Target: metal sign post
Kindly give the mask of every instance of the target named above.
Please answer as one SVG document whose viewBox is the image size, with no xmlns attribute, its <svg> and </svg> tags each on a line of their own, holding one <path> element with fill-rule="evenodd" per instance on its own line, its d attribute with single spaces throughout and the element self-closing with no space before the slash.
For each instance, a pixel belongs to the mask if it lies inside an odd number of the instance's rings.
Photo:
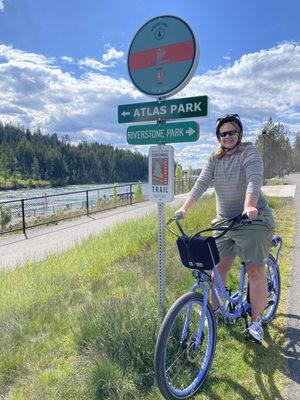
<svg viewBox="0 0 300 400">
<path fill-rule="evenodd" d="M 187 23 L 180 18 L 169 15 L 164 15 L 152 19 L 145 23 L 138 31 L 134 37 L 129 48 L 127 61 L 128 73 L 133 84 L 143 94 L 157 98 L 156 102 L 119 105 L 118 110 L 118 123 L 139 123 L 145 121 L 156 121 L 157 125 L 130 126 L 127 131 L 127 143 L 132 144 L 158 144 L 149 148 L 149 200 L 157 203 L 158 227 L 158 307 L 162 318 L 166 311 L 165 230 L 165 202 L 171 202 L 174 197 L 174 148 L 165 143 L 190 142 L 198 140 L 200 132 L 198 122 L 164 123 L 170 120 L 197 117 L 204 117 L 208 115 L 208 96 L 200 96 L 181 99 L 166 100 L 166 98 L 178 93 L 190 81 L 197 67 L 199 58 L 199 51 L 198 44 L 192 30 Z"/>
<path fill-rule="evenodd" d="M 165 254 L 166 250 L 165 241 L 165 202 L 169 202 L 173 200 L 174 196 L 174 150 L 172 146 L 168 145 L 159 145 L 149 147 L 149 200 L 157 203 L 158 227 L 158 306 L 161 317 L 165 316 L 166 306 L 166 279 Z"/>
<path fill-rule="evenodd" d="M 159 202 L 157 206 L 158 214 L 157 212 L 158 218 L 158 307 L 160 315 L 163 318 L 166 312 L 166 278 L 165 255 L 166 248 L 165 239 L 165 203 Z"/>
</svg>

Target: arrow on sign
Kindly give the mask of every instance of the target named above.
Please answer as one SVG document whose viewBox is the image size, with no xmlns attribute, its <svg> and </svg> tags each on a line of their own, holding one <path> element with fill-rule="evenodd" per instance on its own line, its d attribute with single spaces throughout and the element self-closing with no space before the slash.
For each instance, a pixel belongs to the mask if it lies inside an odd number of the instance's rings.
<svg viewBox="0 0 300 400">
<path fill-rule="evenodd" d="M 129 113 L 131 112 L 126 112 L 124 111 L 120 114 L 124 117 L 131 114 Z"/>
<path fill-rule="evenodd" d="M 192 128 L 190 126 L 188 130 L 186 130 L 186 134 L 187 132 L 189 136 L 190 136 L 195 133 L 195 130 Z"/>
</svg>

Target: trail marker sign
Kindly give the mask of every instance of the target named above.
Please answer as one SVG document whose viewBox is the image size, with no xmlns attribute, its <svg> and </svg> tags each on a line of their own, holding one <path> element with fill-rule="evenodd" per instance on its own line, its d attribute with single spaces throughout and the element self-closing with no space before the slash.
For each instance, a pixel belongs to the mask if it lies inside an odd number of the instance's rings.
<svg viewBox="0 0 300 400">
<path fill-rule="evenodd" d="M 149 149 L 149 199 L 150 201 L 163 203 L 172 201 L 174 197 L 174 150 L 172 146 L 168 145 L 164 146 L 151 146 Z"/>
<path fill-rule="evenodd" d="M 191 79 L 198 64 L 199 56 L 198 46 L 193 32 L 186 22 L 176 16 L 164 15 L 152 19 L 147 22 L 138 30 L 131 43 L 128 54 L 127 64 L 129 75 L 133 83 L 138 90 L 147 95 L 155 97 L 168 97 L 180 91 Z"/>
</svg>

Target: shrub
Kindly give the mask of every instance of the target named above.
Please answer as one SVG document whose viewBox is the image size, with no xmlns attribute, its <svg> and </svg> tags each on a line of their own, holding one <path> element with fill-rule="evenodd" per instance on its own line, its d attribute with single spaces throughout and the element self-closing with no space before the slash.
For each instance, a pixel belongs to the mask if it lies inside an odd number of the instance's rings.
<svg viewBox="0 0 300 400">
<path fill-rule="evenodd" d="M 12 214 L 11 210 L 8 206 L 4 205 L 0 205 L 0 219 L 1 231 L 3 231 L 5 227 L 12 219 Z"/>
</svg>

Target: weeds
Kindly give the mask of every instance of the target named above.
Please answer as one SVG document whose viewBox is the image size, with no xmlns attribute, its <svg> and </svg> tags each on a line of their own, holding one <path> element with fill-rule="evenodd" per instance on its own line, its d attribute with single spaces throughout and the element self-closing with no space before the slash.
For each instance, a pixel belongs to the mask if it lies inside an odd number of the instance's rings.
<svg viewBox="0 0 300 400">
<path fill-rule="evenodd" d="M 133 221 L 120 225 L 110 232 L 88 240 L 83 244 L 59 256 L 53 256 L 43 262 L 28 265 L 24 268 L 1 273 L 0 288 L 0 352 L 0 393 L 8 400 L 70 400 L 127 400 L 156 400 L 160 398 L 153 381 L 153 355 L 159 322 L 157 310 L 156 223 L 155 217 L 148 217 L 140 221 Z M 232 327 L 223 326 L 219 328 L 216 356 L 211 374 L 198 399 L 222 399 L 225 393 L 228 400 L 242 398 L 253 399 L 275 398 L 285 384 L 285 362 L 282 351 L 284 336 L 284 308 L 281 304 L 279 316 L 267 329 L 267 348 L 261 349 L 244 343 L 242 332 L 243 327 L 239 325 Z M 287 289 L 290 263 L 290 253 L 294 225 L 294 212 L 289 202 L 274 199 L 269 201 L 275 213 L 279 233 L 283 236 L 285 246 L 281 262 L 283 294 Z M 191 286 L 193 279 L 189 271 L 181 267 L 175 245 L 174 237 L 167 235 L 167 297 L 168 305 Z M 209 224 L 215 213 L 214 198 L 207 198 L 200 201 L 184 222 L 184 228 L 189 232 L 194 232 Z"/>
</svg>

